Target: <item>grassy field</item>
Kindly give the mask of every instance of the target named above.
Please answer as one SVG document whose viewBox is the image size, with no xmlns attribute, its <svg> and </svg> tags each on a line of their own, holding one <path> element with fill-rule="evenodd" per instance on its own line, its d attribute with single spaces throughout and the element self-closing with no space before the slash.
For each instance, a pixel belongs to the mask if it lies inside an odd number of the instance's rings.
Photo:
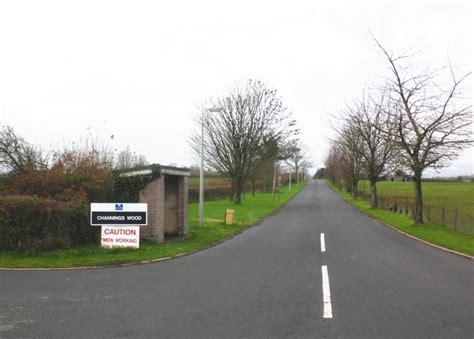
<svg viewBox="0 0 474 339">
<path fill-rule="evenodd" d="M 222 239 L 236 234 L 270 214 L 283 205 L 303 188 L 305 184 L 301 184 L 298 188 L 295 184 L 291 192 L 286 188 L 281 188 L 281 193 L 276 195 L 276 199 L 272 202 L 272 195 L 267 193 L 259 193 L 254 197 L 246 193 L 241 206 L 237 206 L 226 200 L 209 201 L 205 205 L 205 227 L 198 227 L 198 204 L 189 204 L 189 231 L 187 236 L 168 240 L 163 245 L 148 241 L 141 242 L 139 250 L 121 249 L 105 249 L 96 244 L 79 248 L 39 253 L 15 252 L 0 252 L 0 267 L 27 267 L 31 268 L 46 267 L 64 267 L 106 265 L 137 262 L 174 256 L 210 246 Z M 228 207 L 235 210 L 235 225 L 225 226 L 223 221 L 225 211 Z"/>
<path fill-rule="evenodd" d="M 359 199 L 354 200 L 348 193 L 338 190 L 328 182 L 326 183 L 346 200 L 358 208 L 365 213 L 371 216 L 387 223 L 402 231 L 421 239 L 440 246 L 473 256 L 474 254 L 474 236 L 456 232 L 442 225 L 433 223 L 426 223 L 422 225 L 414 225 L 412 219 L 403 215 L 380 209 L 372 209 L 369 204 Z M 397 183 L 387 182 L 380 185 L 382 190 L 386 187 L 404 187 L 409 188 L 410 183 Z M 435 189 L 437 183 L 426 183 L 435 185 L 425 185 L 435 187 L 434 191 L 440 193 L 439 189 Z M 458 188 L 463 186 L 461 184 Z M 400 193 L 405 192 L 401 190 Z"/>
<path fill-rule="evenodd" d="M 423 182 L 422 187 L 424 207 L 424 217 L 426 221 L 430 221 L 446 225 L 461 232 L 470 234 L 474 234 L 474 183 L 454 182 Z M 413 200 L 413 182 L 396 182 L 382 181 L 377 184 L 379 195 L 385 198 L 396 198 L 401 205 L 405 204 L 406 200 L 410 205 Z M 359 190 L 369 193 L 369 183 L 365 181 L 359 182 Z M 443 214 L 443 206 L 444 208 L 444 217 Z"/>
<path fill-rule="evenodd" d="M 437 208 L 441 208 L 444 206 L 447 208 L 458 208 L 464 212 L 474 214 L 474 183 L 454 182 L 422 182 L 422 190 L 424 198 L 424 203 Z M 390 196 L 395 197 L 412 197 L 414 193 L 413 182 L 396 182 L 382 181 L 377 183 L 378 192 L 386 197 Z M 365 186 L 365 191 L 370 193 L 370 187 L 368 182 L 363 181 L 359 183 L 359 190 L 364 191 L 364 184 Z"/>
</svg>

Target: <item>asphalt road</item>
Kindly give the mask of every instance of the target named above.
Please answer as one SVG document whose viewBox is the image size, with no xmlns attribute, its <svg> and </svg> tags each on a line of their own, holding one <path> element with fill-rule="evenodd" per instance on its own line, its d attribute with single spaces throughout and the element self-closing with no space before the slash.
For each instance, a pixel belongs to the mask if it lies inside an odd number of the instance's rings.
<svg viewBox="0 0 474 339">
<path fill-rule="evenodd" d="M 201 338 L 346 337 L 474 338 L 474 263 L 467 259 L 444 252 L 403 236 L 360 213 L 320 182 L 311 182 L 298 196 L 277 214 L 233 239 L 212 248 L 184 257 L 159 263 L 107 269 L 71 271 L 0 271 L 0 338 L 28 337 L 69 338 L 78 337 L 184 337 Z M 327 267 L 329 285 L 324 298 L 322 265 Z M 326 252 L 321 251 L 321 232 L 325 237 Z M 326 304 L 327 317 L 332 306 L 332 318 L 323 318 Z"/>
</svg>

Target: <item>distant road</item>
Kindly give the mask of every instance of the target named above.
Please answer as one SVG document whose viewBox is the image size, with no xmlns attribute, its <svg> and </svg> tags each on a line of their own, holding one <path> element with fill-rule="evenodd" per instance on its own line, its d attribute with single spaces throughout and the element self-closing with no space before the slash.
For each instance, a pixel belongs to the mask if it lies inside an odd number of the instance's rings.
<svg viewBox="0 0 474 339">
<path fill-rule="evenodd" d="M 212 248 L 181 258 L 160 263 L 108 269 L 72 271 L 0 271 L 0 338 L 37 337 L 71 338 L 112 337 L 260 338 L 289 337 L 305 338 L 342 337 L 472 338 L 474 334 L 474 265 L 472 261 L 438 250 L 401 235 L 362 214 L 340 198 L 320 181 L 313 181 L 298 196 L 277 214 L 233 239 Z"/>
</svg>

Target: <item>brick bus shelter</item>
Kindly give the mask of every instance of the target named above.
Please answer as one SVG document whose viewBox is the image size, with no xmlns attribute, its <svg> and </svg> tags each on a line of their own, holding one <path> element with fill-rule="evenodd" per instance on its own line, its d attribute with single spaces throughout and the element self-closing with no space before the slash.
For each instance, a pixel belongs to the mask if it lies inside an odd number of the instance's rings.
<svg viewBox="0 0 474 339">
<path fill-rule="evenodd" d="M 139 203 L 148 203 L 148 225 L 141 228 L 140 237 L 154 240 L 160 242 L 164 242 L 166 236 L 181 236 L 187 233 L 188 222 L 187 218 L 188 212 L 187 208 L 188 200 L 188 179 L 191 171 L 187 168 L 182 168 L 158 165 L 160 168 L 160 176 L 147 184 L 139 193 Z M 147 166 L 121 171 L 120 175 L 127 177 L 145 175 L 151 175 L 153 166 L 158 166 L 156 165 Z"/>
</svg>

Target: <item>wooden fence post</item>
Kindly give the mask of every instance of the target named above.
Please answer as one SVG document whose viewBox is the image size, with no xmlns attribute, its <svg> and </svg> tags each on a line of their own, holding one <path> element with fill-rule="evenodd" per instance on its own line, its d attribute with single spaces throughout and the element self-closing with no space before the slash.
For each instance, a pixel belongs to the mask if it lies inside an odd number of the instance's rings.
<svg viewBox="0 0 474 339">
<path fill-rule="evenodd" d="M 405 197 L 405 214 L 407 217 L 408 213 L 408 197 Z"/>
</svg>

